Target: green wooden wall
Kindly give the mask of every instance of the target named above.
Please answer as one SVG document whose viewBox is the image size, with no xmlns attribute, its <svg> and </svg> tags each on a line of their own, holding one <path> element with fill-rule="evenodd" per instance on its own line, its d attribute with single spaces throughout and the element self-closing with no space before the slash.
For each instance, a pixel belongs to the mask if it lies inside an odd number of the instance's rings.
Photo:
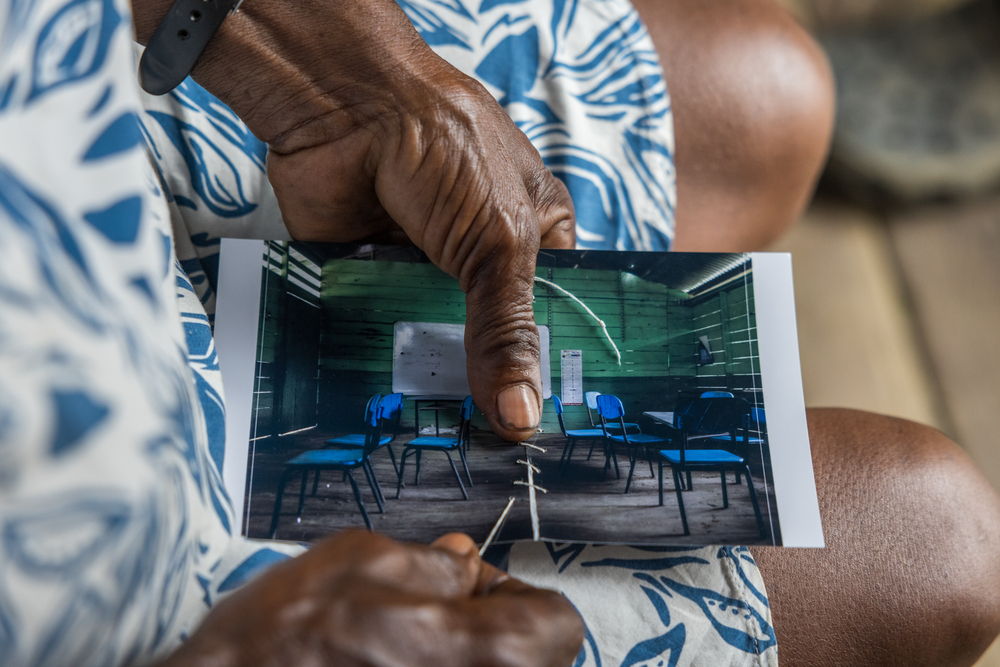
<svg viewBox="0 0 1000 667">
<path fill-rule="evenodd" d="M 620 366 L 598 326 L 575 302 L 545 285 L 536 283 L 534 308 L 537 324 L 549 326 L 553 392 L 560 393 L 560 350 L 582 349 L 584 390 L 618 394 L 634 416 L 646 410 L 670 409 L 677 394 L 714 386 L 750 373 L 756 348 L 755 328 L 745 326 L 747 312 L 753 313 L 752 292 L 741 279 L 712 294 L 694 297 L 619 271 L 539 268 L 538 275 L 577 295 L 605 324 L 623 354 Z M 393 325 L 398 321 L 464 323 L 465 299 L 454 280 L 429 264 L 330 260 L 322 268 L 322 331 L 320 344 L 319 423 L 326 428 L 345 428 L 355 425 L 370 394 L 391 392 Z M 708 334 L 718 363 L 701 367 L 696 366 L 696 337 Z M 566 419 L 571 428 L 588 421 L 585 406 L 566 406 Z M 548 401 L 541 428 L 548 432 L 559 429 Z M 412 411 L 404 411 L 404 425 L 412 425 Z"/>
<path fill-rule="evenodd" d="M 267 242 L 262 267 L 261 308 L 258 330 L 256 376 L 254 391 L 255 408 L 252 428 L 258 437 L 271 436 L 315 425 L 317 421 L 317 363 L 319 356 L 320 324 L 320 267 L 284 242 Z"/>
<path fill-rule="evenodd" d="M 761 383 L 757 339 L 756 314 L 751 276 L 747 275 L 720 287 L 710 294 L 693 299 L 691 303 L 693 336 L 708 336 L 715 363 L 697 367 L 697 380 L 694 386 L 696 390 L 719 389 L 735 390 L 752 402 L 762 404 Z"/>
</svg>

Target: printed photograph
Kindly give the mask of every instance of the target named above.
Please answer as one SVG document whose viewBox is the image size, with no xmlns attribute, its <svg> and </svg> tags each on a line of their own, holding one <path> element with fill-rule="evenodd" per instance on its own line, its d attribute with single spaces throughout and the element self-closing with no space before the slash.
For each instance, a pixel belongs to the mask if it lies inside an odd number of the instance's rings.
<svg viewBox="0 0 1000 667">
<path fill-rule="evenodd" d="M 544 406 L 537 435 L 526 443 L 510 444 L 493 435 L 469 394 L 464 343 L 465 299 L 454 279 L 433 266 L 414 248 L 269 242 L 264 245 L 244 517 L 247 536 L 311 542 L 347 527 L 366 527 L 402 539 L 427 542 L 448 531 L 463 531 L 482 542 L 511 498 L 516 499 L 499 533 L 499 541 L 539 538 L 553 541 L 645 545 L 724 544 L 781 544 L 758 350 L 752 258 L 744 254 L 542 251 L 538 256 L 533 305 L 541 342 Z"/>
</svg>

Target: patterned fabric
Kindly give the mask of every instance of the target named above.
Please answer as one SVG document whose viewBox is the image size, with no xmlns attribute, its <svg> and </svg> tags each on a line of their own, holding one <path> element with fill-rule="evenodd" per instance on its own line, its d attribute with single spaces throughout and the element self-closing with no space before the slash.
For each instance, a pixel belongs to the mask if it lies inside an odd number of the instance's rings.
<svg viewBox="0 0 1000 667">
<path fill-rule="evenodd" d="M 700 665 L 723 667 L 777 665 L 777 648 L 768 602 L 759 571 L 747 547 L 673 547 L 647 548 L 565 544 L 517 543 L 512 550 L 508 570 L 512 575 L 539 586 L 561 591 L 576 607 L 586 623 L 584 646 L 573 666 L 666 667 Z"/>
<path fill-rule="evenodd" d="M 194 628 L 216 597 L 279 556 L 280 546 L 251 546 L 234 537 L 234 511 L 222 485 L 223 407 L 218 367 L 206 314 L 172 251 L 171 213 L 143 141 L 127 2 L 123 0 L 6 0 L 0 4 L 0 230 L 4 255 L 0 268 L 0 662 L 4 665 L 111 665 L 144 662 L 175 645 Z"/>
<path fill-rule="evenodd" d="M 193 630 L 216 599 L 299 548 L 242 539 L 222 483 L 224 403 L 210 326 L 219 237 L 286 238 L 264 170 L 266 151 L 231 111 L 190 80 L 164 98 L 146 98 L 137 91 L 127 0 L 0 0 L 0 234 L 5 252 L 0 267 L 0 661 L 5 665 L 107 665 L 144 663 L 168 651 Z M 632 8 L 623 0 L 567 1 L 481 0 L 478 10 L 458 0 L 400 2 L 428 42 L 459 67 L 483 80 L 571 189 L 580 219 L 581 247 L 666 249 L 672 236 L 674 191 L 669 100 L 650 40 Z M 748 551 L 724 549 L 645 550 L 521 545 L 513 553 L 510 566 L 520 577 L 564 590 L 588 622 L 588 643 L 576 664 L 755 664 L 777 660 L 763 586 Z"/>
<path fill-rule="evenodd" d="M 477 3 L 458 0 L 398 0 L 422 36 L 445 59 L 486 86 L 539 151 L 545 164 L 567 185 L 576 207 L 578 247 L 626 250 L 668 250 L 673 237 L 675 194 L 672 123 L 669 98 L 655 49 L 639 17 L 627 0 L 481 0 Z"/>
</svg>

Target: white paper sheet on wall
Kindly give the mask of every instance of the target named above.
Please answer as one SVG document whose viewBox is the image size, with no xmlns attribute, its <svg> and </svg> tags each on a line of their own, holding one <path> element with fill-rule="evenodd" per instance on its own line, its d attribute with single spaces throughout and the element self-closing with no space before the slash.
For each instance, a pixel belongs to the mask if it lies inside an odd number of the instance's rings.
<svg viewBox="0 0 1000 667">
<path fill-rule="evenodd" d="M 582 350 L 561 350 L 561 397 L 564 405 L 582 405 L 583 399 L 583 393 Z"/>
</svg>

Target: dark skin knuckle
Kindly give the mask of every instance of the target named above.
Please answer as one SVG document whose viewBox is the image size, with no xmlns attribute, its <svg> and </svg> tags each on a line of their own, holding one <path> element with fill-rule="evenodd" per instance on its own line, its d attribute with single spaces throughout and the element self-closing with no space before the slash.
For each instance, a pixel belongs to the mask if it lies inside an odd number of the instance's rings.
<svg viewBox="0 0 1000 667">
<path fill-rule="evenodd" d="M 530 309 L 514 308 L 514 312 L 501 314 L 492 317 L 488 315 L 483 319 L 483 323 L 490 323 L 483 328 L 489 332 L 489 336 L 478 336 L 472 339 L 472 351 L 481 358 L 496 358 L 503 353 L 510 363 L 526 366 L 537 363 L 540 357 L 540 346 L 537 330 L 531 318 Z"/>
<path fill-rule="evenodd" d="M 540 235 L 534 220 L 534 212 L 523 202 L 516 202 L 502 208 L 492 203 L 481 220 L 467 232 L 473 242 L 465 255 L 459 278 L 464 290 L 469 293 L 480 286 L 503 285 L 513 278 L 522 277 L 532 273 Z"/>
</svg>

